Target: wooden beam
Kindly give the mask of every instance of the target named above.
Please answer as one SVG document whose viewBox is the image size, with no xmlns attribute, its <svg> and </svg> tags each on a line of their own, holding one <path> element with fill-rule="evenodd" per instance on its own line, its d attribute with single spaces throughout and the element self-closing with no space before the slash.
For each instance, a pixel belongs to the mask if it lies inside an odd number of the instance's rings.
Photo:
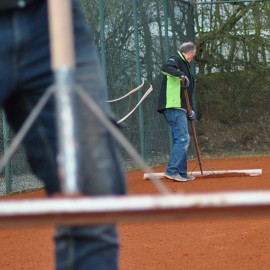
<svg viewBox="0 0 270 270">
<path fill-rule="evenodd" d="M 220 177 L 222 174 L 225 178 L 227 174 L 228 177 L 235 176 L 257 176 L 262 174 L 262 169 L 244 169 L 240 170 L 225 170 L 207 171 L 203 171 L 203 175 L 202 176 L 200 171 L 196 171 L 190 172 L 188 173 L 191 174 L 195 176 L 212 177 L 212 178 L 216 176 L 219 177 Z M 164 175 L 164 172 L 160 173 L 144 173 L 144 175 L 143 179 L 151 179 L 151 176 L 160 177 L 161 179 Z"/>
<path fill-rule="evenodd" d="M 204 193 L 161 195 L 143 195 L 119 196 L 68 198 L 32 199 L 16 200 L 13 201 L 9 200 L 0 201 L 0 226 L 17 226 L 28 225 L 28 226 L 49 224 L 52 225 L 80 225 L 106 223 L 129 222 L 139 222 L 153 220 L 185 220 L 193 218 L 201 219 L 206 218 L 217 218 L 251 216 L 270 216 L 270 191 L 247 191 L 245 192 L 222 192 Z"/>
</svg>

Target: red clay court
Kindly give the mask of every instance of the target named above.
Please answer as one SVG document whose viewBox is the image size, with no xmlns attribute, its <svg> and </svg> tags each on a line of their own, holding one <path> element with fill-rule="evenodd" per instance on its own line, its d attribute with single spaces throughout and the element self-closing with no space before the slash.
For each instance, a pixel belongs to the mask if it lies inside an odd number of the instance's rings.
<svg viewBox="0 0 270 270">
<path fill-rule="evenodd" d="M 261 216 L 246 218 L 229 218 L 215 219 L 217 218 L 189 220 L 141 222 L 133 223 L 120 223 L 119 228 L 121 247 L 120 270 L 205 270 L 226 270 L 230 269 L 237 270 L 270 270 L 269 254 L 270 246 L 270 217 Z M 0 255 L 0 262 L 1 270 L 45 270 L 54 269 L 53 242 L 53 226 L 40 226 L 38 227 L 25 227 L 1 228 L 0 235 L 1 250 Z M 262 169 L 262 175 L 253 177 L 249 176 L 239 177 L 204 178 L 193 181 L 180 183 L 167 180 L 163 182 L 174 192 L 180 191 L 186 193 L 242 190 L 246 191 L 255 190 L 270 190 L 270 156 L 257 157 L 215 159 L 205 160 L 204 164 L 214 170 L 255 169 Z M 128 182 L 129 194 L 157 194 L 156 189 L 149 180 L 143 180 L 143 174 L 141 170 L 128 172 Z M 36 198 L 44 197 L 44 191 L 39 191 L 7 197 L 1 199 Z M 197 161 L 189 161 L 189 170 L 193 169 Z M 153 168 L 157 172 L 162 172 L 165 167 Z"/>
</svg>

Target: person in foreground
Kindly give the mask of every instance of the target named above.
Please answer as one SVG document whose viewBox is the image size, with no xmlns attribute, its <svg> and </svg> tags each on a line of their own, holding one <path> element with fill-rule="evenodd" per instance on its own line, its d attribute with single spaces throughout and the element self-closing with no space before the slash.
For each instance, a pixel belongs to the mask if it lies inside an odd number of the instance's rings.
<svg viewBox="0 0 270 270">
<path fill-rule="evenodd" d="M 172 132 L 173 146 L 167 167 L 165 171 L 164 177 L 176 181 L 181 181 L 195 180 L 194 176 L 187 173 L 187 152 L 190 140 L 188 125 L 188 120 L 193 121 L 195 118 L 195 113 L 193 109 L 191 115 L 187 115 L 187 106 L 184 93 L 184 89 L 187 88 L 191 108 L 193 108 L 193 104 L 192 100 L 194 85 L 194 79 L 191 73 L 189 64 L 193 59 L 196 53 L 196 45 L 192 42 L 186 42 L 179 46 L 179 49 L 175 55 L 170 57 L 167 61 L 161 68 L 163 76 L 158 106 L 158 112 L 162 113 L 170 126 Z M 182 82 L 181 76 L 185 76 L 185 82 Z"/>
<path fill-rule="evenodd" d="M 16 134 L 42 95 L 53 83 L 54 75 L 51 69 L 48 23 L 48 9 L 46 0 L 0 0 L 0 79 L 1 83 L 0 104 L 4 110 L 10 125 Z M 88 109 L 78 98 L 76 109 L 76 126 L 78 130 L 79 166 L 79 180 L 82 194 L 91 196 L 106 195 L 121 195 L 126 194 L 126 187 L 124 167 L 113 139 L 107 130 Z M 59 226 L 56 231 L 55 238 L 55 268 L 59 270 L 84 270 L 88 269 L 109 270 L 118 270 L 118 261 L 119 247 L 116 224 L 99 224 L 101 225 L 69 226 Z M 61 192 L 56 160 L 57 154 L 57 133 L 54 96 L 52 96 L 25 137 L 23 142 L 30 166 L 35 175 L 44 182 L 48 195 L 53 196 Z M 76 83 L 80 85 L 105 112 L 112 119 L 114 119 L 107 102 L 107 93 L 91 32 L 81 11 L 79 0 L 72 0 L 73 25 L 76 61 L 75 76 Z"/>
</svg>

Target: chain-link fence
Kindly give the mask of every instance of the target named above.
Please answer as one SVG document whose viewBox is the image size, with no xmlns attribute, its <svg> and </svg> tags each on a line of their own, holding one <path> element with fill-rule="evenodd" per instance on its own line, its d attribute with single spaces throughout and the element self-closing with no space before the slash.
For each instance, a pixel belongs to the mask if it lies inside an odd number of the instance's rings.
<svg viewBox="0 0 270 270">
<path fill-rule="evenodd" d="M 268 115 L 270 68 L 269 70 L 270 54 L 269 38 L 270 30 L 270 6 L 269 1 L 165 1 L 116 1 L 112 3 L 107 1 L 95 1 L 90 3 L 86 1 L 82 1 L 87 20 L 94 28 L 95 37 L 100 50 L 103 67 L 107 80 L 110 98 L 119 97 L 145 79 L 147 88 L 151 83 L 155 89 L 137 112 L 125 121 L 124 132 L 143 157 L 151 164 L 166 162 L 170 151 L 170 135 L 163 117 L 156 112 L 157 102 L 161 80 L 160 67 L 167 58 L 176 51 L 178 46 L 183 42 L 189 40 L 195 41 L 198 49 L 196 60 L 192 67 L 197 79 L 195 96 L 197 116 L 196 124 L 199 143 L 203 156 L 213 156 L 255 154 L 269 152 L 269 139 L 267 135 L 269 130 Z M 142 94 L 112 105 L 113 110 L 119 119 L 132 108 Z M 97 21 L 94 13 L 99 14 L 103 21 L 103 25 Z M 190 156 L 194 156 L 194 150 L 191 146 Z"/>
<path fill-rule="evenodd" d="M 269 14 L 270 1 L 224 1 L 215 5 L 205 4 L 197 5 L 195 10 L 196 26 L 196 43 L 199 49 L 197 59 L 197 84 L 198 134 L 202 152 L 210 156 L 257 154 L 269 152 L 270 146 L 269 135 L 270 128 L 268 119 L 269 115 L 270 71 L 269 65 L 270 61 L 270 44 L 269 39 L 270 31 Z"/>
<path fill-rule="evenodd" d="M 36 177 L 31 174 L 26 158 L 24 150 L 22 146 L 20 146 L 12 157 L 6 165 L 4 169 L 0 174 L 0 194 L 7 194 L 13 192 L 21 192 L 19 191 L 34 189 L 42 187 L 43 185 Z M 0 150 L 1 156 L 8 151 L 8 148 L 14 137 L 13 133 L 8 127 L 6 118 L 4 113 L 2 111 L 1 115 L 0 134 L 0 140 L 1 146 Z"/>
<path fill-rule="evenodd" d="M 99 52 L 103 71 L 108 87 L 109 99 L 118 98 L 137 86 L 144 80 L 144 87 L 139 92 L 111 105 L 117 119 L 121 118 L 134 108 L 146 90 L 152 85 L 154 90 L 131 116 L 123 122 L 123 132 L 134 146 L 150 165 L 166 163 L 170 152 L 171 146 L 169 129 L 163 117 L 156 111 L 161 81 L 160 67 L 170 55 L 175 53 L 181 43 L 190 40 L 197 44 L 197 55 L 191 69 L 196 77 L 195 100 L 197 119 L 195 123 L 202 157 L 232 155 L 240 155 L 269 153 L 270 148 L 268 135 L 270 130 L 268 119 L 269 114 L 270 50 L 269 36 L 270 32 L 270 1 L 221 1 L 147 0 L 143 1 L 131 0 L 81 0 L 83 9 L 87 22 L 91 25 Z M 1 176 L 12 174 L 12 182 L 22 175 L 28 175 L 24 156 L 19 153 L 11 161 L 11 171 L 7 169 Z M 123 150 L 122 153 L 128 169 L 137 166 Z M 190 158 L 196 155 L 193 145 L 190 146 Z M 2 139 L 3 144 L 2 151 L 6 142 Z M 17 189 L 10 185 L 12 191 Z"/>
</svg>

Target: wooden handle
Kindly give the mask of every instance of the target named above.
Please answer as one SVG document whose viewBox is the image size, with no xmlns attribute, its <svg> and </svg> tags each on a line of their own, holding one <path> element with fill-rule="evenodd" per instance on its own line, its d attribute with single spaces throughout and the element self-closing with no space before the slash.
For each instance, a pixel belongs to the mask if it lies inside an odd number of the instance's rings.
<svg viewBox="0 0 270 270">
<path fill-rule="evenodd" d="M 187 111 L 188 115 L 192 115 L 192 112 L 190 103 L 188 95 L 188 93 L 187 89 L 184 89 L 185 99 L 186 99 Z M 185 77 L 183 76 L 181 76 L 182 84 L 185 85 Z"/>
<path fill-rule="evenodd" d="M 197 139 L 196 132 L 195 128 L 194 123 L 193 121 L 190 121 L 190 123 L 192 131 L 194 142 L 196 150 L 198 161 L 201 173 L 202 176 L 203 174 L 202 165 L 200 151 Z M 184 92 L 184 93 L 186 101 L 187 107 L 187 111 L 188 115 L 192 115 L 192 113 L 189 99 L 187 87 L 186 89 L 185 87 Z M 182 83 L 185 84 L 185 77 L 183 76 L 181 76 Z"/>
<path fill-rule="evenodd" d="M 49 16 L 50 37 L 51 43 L 52 64 L 52 68 L 55 70 L 63 67 L 72 68 L 74 67 L 74 45 L 73 28 L 72 17 L 71 0 L 48 0 Z"/>
</svg>

